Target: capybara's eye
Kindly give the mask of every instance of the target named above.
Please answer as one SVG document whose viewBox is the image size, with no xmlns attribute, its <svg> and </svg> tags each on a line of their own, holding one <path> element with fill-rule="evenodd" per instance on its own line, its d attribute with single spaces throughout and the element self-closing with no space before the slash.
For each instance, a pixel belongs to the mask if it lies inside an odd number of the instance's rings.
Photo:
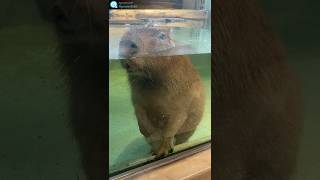
<svg viewBox="0 0 320 180">
<path fill-rule="evenodd" d="M 164 40 L 167 38 L 165 34 L 162 33 L 159 35 L 159 39 Z"/>
</svg>

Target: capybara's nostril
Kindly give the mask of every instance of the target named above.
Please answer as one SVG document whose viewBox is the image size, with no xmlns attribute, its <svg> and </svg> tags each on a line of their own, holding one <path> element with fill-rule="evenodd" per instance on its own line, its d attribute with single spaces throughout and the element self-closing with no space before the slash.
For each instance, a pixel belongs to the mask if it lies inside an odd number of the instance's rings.
<svg viewBox="0 0 320 180">
<path fill-rule="evenodd" d="M 120 47 L 127 48 L 137 49 L 139 47 L 136 45 L 137 44 L 132 41 L 128 40 L 123 40 L 121 41 L 120 42 Z"/>
<path fill-rule="evenodd" d="M 126 57 L 127 58 L 132 56 L 136 54 L 139 50 L 138 45 L 134 42 L 130 40 L 122 40 L 121 42 L 120 40 L 119 47 L 119 55 L 123 57 Z"/>
<path fill-rule="evenodd" d="M 137 49 L 138 48 L 136 44 L 134 43 L 133 43 L 129 46 L 132 48 Z"/>
</svg>

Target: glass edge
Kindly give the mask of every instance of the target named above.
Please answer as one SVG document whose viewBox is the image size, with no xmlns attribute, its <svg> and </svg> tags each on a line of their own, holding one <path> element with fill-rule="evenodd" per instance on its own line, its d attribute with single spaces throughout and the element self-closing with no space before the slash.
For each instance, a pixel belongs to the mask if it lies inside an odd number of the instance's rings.
<svg viewBox="0 0 320 180">
<path fill-rule="evenodd" d="M 173 162 L 184 158 L 189 156 L 200 152 L 211 148 L 211 140 L 208 141 L 181 151 L 161 159 L 155 159 L 151 161 L 149 161 L 141 165 L 139 165 L 125 169 L 122 170 L 118 172 L 116 172 L 109 174 L 109 179 L 111 180 L 126 179 L 131 178 L 142 173 L 152 170 L 161 166 L 163 166 Z"/>
</svg>

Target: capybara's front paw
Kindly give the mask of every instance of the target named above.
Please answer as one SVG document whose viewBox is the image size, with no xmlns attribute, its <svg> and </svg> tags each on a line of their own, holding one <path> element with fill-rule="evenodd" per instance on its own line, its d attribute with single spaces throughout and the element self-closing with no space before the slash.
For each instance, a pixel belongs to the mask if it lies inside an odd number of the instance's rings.
<svg viewBox="0 0 320 180">
<path fill-rule="evenodd" d="M 164 156 L 168 155 L 168 154 L 173 152 L 174 145 L 173 144 L 173 138 L 164 138 L 161 143 L 159 147 L 153 151 L 153 154 L 157 156 L 158 157 Z"/>
</svg>

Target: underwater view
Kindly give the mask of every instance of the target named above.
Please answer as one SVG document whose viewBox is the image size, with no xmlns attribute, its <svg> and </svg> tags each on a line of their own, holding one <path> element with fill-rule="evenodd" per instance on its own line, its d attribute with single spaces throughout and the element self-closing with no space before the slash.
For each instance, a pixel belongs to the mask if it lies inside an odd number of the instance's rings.
<svg viewBox="0 0 320 180">
<path fill-rule="evenodd" d="M 161 9 L 110 10 L 109 17 L 109 150 L 109 175 L 116 175 L 127 170 L 138 167 L 171 155 L 211 141 L 211 49 L 210 2 L 206 0 L 206 8 L 203 8 L 204 1 L 173 2 L 183 9 Z M 192 9 L 196 6 L 200 6 L 196 9 Z"/>
<path fill-rule="evenodd" d="M 109 154 L 109 173 L 113 173 L 128 167 L 141 164 L 154 158 L 150 152 L 150 147 L 141 133 L 140 133 L 133 106 L 131 100 L 130 88 L 126 72 L 121 66 L 120 61 L 110 61 L 109 68 L 109 145 L 110 149 Z M 195 132 L 187 142 L 175 147 L 175 152 L 181 150 L 206 142 L 210 141 L 211 137 L 211 54 L 198 54 L 189 56 L 194 66 L 199 73 L 204 86 L 205 96 L 205 110 L 202 119 Z"/>
</svg>

